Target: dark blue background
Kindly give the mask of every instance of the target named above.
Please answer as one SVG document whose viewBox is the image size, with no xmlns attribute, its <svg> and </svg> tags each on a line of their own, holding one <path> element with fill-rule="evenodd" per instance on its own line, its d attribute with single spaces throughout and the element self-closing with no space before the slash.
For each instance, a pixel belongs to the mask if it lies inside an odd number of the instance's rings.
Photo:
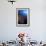
<svg viewBox="0 0 46 46">
<path fill-rule="evenodd" d="M 23 16 L 27 16 L 27 10 L 18 10 L 18 15 Z"/>
</svg>

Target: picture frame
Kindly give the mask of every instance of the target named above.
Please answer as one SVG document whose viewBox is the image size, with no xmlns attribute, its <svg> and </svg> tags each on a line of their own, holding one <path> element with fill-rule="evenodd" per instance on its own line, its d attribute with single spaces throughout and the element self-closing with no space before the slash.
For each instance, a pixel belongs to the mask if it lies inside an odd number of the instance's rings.
<svg viewBox="0 0 46 46">
<path fill-rule="evenodd" d="M 16 8 L 16 26 L 19 27 L 26 27 L 30 26 L 30 9 L 28 8 Z"/>
</svg>

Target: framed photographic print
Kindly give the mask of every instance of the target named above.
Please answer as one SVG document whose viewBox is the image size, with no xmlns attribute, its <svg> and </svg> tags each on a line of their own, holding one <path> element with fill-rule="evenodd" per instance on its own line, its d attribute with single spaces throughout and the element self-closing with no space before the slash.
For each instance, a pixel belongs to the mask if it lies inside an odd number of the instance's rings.
<svg viewBox="0 0 46 46">
<path fill-rule="evenodd" d="M 19 27 L 25 27 L 30 26 L 30 9 L 28 8 L 16 8 L 16 26 Z"/>
</svg>

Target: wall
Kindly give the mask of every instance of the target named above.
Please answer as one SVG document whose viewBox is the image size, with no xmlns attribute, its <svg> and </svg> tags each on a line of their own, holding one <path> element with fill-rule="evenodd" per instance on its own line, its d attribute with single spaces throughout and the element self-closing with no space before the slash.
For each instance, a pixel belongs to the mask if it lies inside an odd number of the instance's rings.
<svg viewBox="0 0 46 46">
<path fill-rule="evenodd" d="M 23 31 L 29 34 L 32 39 L 35 40 L 39 41 L 42 40 L 46 40 L 46 35 L 45 37 L 46 33 L 46 12 L 45 14 L 46 11 L 45 6 L 45 2 L 44 4 L 45 0 L 44 1 L 42 0 L 17 0 L 16 3 L 13 4 L 13 5 L 9 2 L 6 1 L 8 0 L 0 0 L 0 40 L 12 40 L 10 39 L 15 40 L 16 38 L 18 33 L 22 31 Z M 30 27 L 16 27 L 16 8 L 24 8 L 22 7 L 26 8 L 30 8 Z M 31 14 L 32 14 L 32 15 L 31 16 Z"/>
</svg>

